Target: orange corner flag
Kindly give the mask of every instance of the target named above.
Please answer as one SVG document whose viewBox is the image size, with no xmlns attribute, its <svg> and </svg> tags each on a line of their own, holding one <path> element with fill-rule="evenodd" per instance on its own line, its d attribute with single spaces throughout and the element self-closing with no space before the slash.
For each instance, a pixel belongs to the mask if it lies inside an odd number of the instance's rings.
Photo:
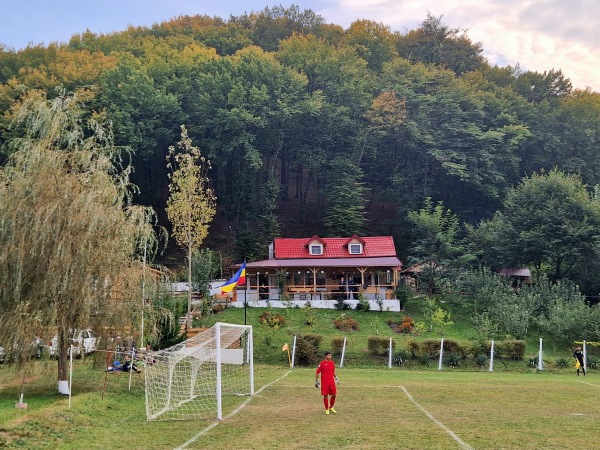
<svg viewBox="0 0 600 450">
<path fill-rule="evenodd" d="M 289 347 L 287 343 L 285 343 L 282 347 L 282 351 L 289 351 Z"/>
</svg>

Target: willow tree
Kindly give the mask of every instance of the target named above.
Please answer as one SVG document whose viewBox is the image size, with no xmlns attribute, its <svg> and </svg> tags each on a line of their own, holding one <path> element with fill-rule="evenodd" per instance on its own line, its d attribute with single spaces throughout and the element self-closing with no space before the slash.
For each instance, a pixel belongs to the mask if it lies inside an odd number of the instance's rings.
<svg viewBox="0 0 600 450">
<path fill-rule="evenodd" d="M 192 145 L 192 141 L 188 136 L 187 129 L 182 124 L 181 129 L 181 139 L 176 146 L 170 146 L 167 158 L 167 167 L 173 171 L 169 175 L 170 181 L 169 188 L 170 194 L 167 204 L 166 212 L 172 225 L 172 233 L 178 244 L 186 250 L 188 269 L 188 305 L 186 325 L 187 329 L 191 329 L 192 285 L 192 259 L 194 251 L 198 249 L 208 234 L 209 226 L 216 212 L 216 197 L 209 185 L 208 171 L 211 167 L 210 162 L 201 154 L 200 149 Z"/>
<path fill-rule="evenodd" d="M 42 94 L 32 92 L 11 109 L 15 125 L 21 132 L 21 137 L 10 142 L 15 151 L 0 172 L 0 341 L 7 348 L 23 356 L 35 333 L 57 333 L 59 350 L 58 367 L 58 387 L 61 394 L 70 392 L 67 380 L 69 337 L 72 330 L 90 327 L 111 326 L 125 322 L 139 301 L 141 269 L 134 262 L 137 243 L 142 233 L 152 239 L 152 227 L 139 221 L 140 214 L 130 204 L 129 168 L 121 165 L 118 149 L 113 146 L 110 129 L 103 127 L 98 117 L 85 116 L 83 107 L 87 94 L 83 92 L 71 95 L 61 92 L 49 102 Z M 16 360 L 23 365 L 25 356 Z"/>
</svg>

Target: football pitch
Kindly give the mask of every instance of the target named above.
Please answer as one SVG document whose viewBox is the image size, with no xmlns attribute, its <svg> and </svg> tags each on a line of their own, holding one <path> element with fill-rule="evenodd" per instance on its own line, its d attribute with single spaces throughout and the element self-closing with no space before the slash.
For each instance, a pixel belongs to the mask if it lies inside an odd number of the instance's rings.
<svg viewBox="0 0 600 450">
<path fill-rule="evenodd" d="M 26 386 L 27 410 L 15 410 L 18 389 L 14 384 L 0 383 L 0 448 L 57 449 L 103 449 L 117 446 L 138 449 L 467 449 L 600 449 L 600 376 L 596 370 L 578 378 L 573 370 L 512 372 L 432 370 L 337 368 L 341 381 L 335 406 L 337 414 L 325 415 L 320 391 L 314 387 L 314 368 L 287 368 L 261 365 L 255 367 L 255 395 L 251 397 L 224 397 L 223 402 L 223 420 L 145 421 L 144 375 L 133 376 L 132 390 L 128 390 L 129 374 L 110 375 L 103 395 L 104 373 L 83 364 L 75 374 L 71 409 L 66 398 L 55 395 L 56 375 L 51 372 Z"/>
<path fill-rule="evenodd" d="M 573 373 L 511 373 L 338 369 L 341 380 L 336 403 L 337 414 L 326 415 L 319 391 L 314 386 L 314 369 L 294 369 L 280 375 L 262 389 L 257 382 L 257 394 L 241 408 L 218 424 L 201 430 L 178 448 L 251 449 L 285 448 L 290 449 L 330 448 L 361 449 L 563 449 L 567 448 L 590 449 L 600 448 L 600 378 L 594 374 L 578 377 Z"/>
</svg>

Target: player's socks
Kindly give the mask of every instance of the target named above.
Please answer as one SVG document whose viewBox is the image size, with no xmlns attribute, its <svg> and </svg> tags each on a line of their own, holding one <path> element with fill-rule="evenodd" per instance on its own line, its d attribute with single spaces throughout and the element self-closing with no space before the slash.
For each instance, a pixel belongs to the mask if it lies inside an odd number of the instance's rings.
<svg viewBox="0 0 600 450">
<path fill-rule="evenodd" d="M 327 410 L 329 409 L 329 402 L 327 397 L 324 397 L 323 400 L 326 411 Z"/>
</svg>

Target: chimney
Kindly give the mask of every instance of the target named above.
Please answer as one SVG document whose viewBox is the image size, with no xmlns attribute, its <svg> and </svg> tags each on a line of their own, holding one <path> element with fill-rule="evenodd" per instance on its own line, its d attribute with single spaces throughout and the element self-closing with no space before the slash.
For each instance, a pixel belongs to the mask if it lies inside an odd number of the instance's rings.
<svg viewBox="0 0 600 450">
<path fill-rule="evenodd" d="M 270 241 L 268 249 L 269 259 L 274 259 L 274 243 Z"/>
</svg>

